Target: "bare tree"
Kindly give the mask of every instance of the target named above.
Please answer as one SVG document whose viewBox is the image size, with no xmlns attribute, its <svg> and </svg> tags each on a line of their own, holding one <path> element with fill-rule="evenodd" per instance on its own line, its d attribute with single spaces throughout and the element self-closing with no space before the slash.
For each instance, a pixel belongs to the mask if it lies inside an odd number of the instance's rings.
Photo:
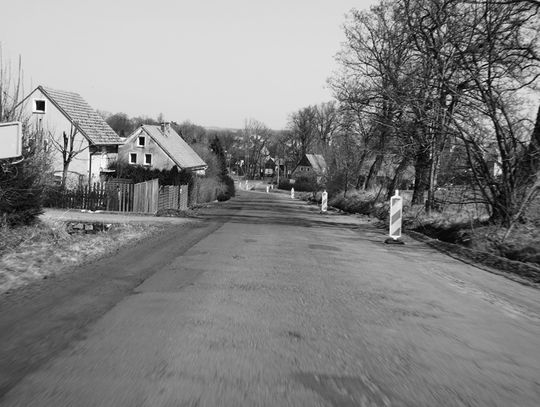
<svg viewBox="0 0 540 407">
<path fill-rule="evenodd" d="M 453 116 L 453 123 L 465 146 L 474 182 L 491 209 L 491 220 L 508 226 L 513 222 L 527 198 L 531 187 L 535 185 L 540 167 L 540 136 L 538 131 L 540 116 L 537 116 L 535 130 L 529 112 L 525 109 L 527 96 L 525 90 L 535 83 L 540 76 L 539 42 L 540 4 L 533 2 L 506 2 L 485 1 L 466 4 L 462 28 L 468 35 L 455 44 L 461 69 L 467 85 L 463 100 L 464 107 Z"/>
<path fill-rule="evenodd" d="M 253 178 L 257 176 L 262 164 L 261 161 L 267 148 L 268 143 L 271 136 L 271 130 L 263 123 L 253 119 L 245 120 L 245 125 L 243 131 L 243 141 L 245 173 L 248 177 Z"/>
<path fill-rule="evenodd" d="M 12 72 L 12 68 L 9 62 L 5 63 L 3 56 L 2 44 L 0 42 L 0 122 L 7 122 L 21 119 L 22 111 L 20 108 L 20 103 L 23 98 L 24 93 L 22 63 L 21 56 L 18 57 L 17 71 L 16 75 Z"/>
<path fill-rule="evenodd" d="M 323 149 L 327 146 L 331 144 L 340 127 L 339 116 L 339 112 L 337 104 L 334 100 L 329 102 L 323 103 L 314 107 L 314 124 L 316 137 L 318 142 Z"/>
<path fill-rule="evenodd" d="M 345 32 L 347 40 L 337 59 L 343 69 L 329 81 L 342 110 L 347 110 L 356 117 L 361 128 L 370 130 L 364 133 L 364 144 L 366 148 L 360 160 L 369 159 L 371 164 L 367 173 L 363 178 L 363 188 L 370 188 L 374 186 L 380 171 L 387 158 L 394 155 L 394 149 L 399 150 L 401 134 L 397 131 L 396 122 L 402 120 L 401 96 L 403 92 L 404 71 L 410 57 L 410 47 L 406 24 L 402 18 L 403 10 L 394 3 L 387 1 L 382 1 L 368 11 L 352 11 L 348 21 L 345 25 Z"/>
<path fill-rule="evenodd" d="M 77 135 L 81 135 L 78 128 L 73 122 L 70 127 L 69 133 L 62 131 L 62 137 L 58 140 L 50 130 L 48 139 L 52 145 L 54 149 L 61 153 L 62 157 L 63 170 L 62 172 L 61 187 L 65 189 L 70 165 L 77 155 L 78 155 L 89 148 L 89 143 L 84 143 L 83 139 L 77 141 Z"/>
<path fill-rule="evenodd" d="M 290 115 L 288 126 L 293 143 L 294 152 L 297 160 L 299 160 L 305 153 L 310 153 L 312 148 L 315 144 L 317 135 L 317 130 L 315 121 L 316 117 L 316 108 L 312 106 L 308 106 L 295 112 Z"/>
<path fill-rule="evenodd" d="M 0 45 L 0 122 L 19 121 L 23 122 L 23 139 L 22 158 L 0 160 L 0 226 L 5 224 L 13 226 L 31 223 L 42 211 L 42 202 L 43 182 L 49 173 L 49 157 L 38 142 L 38 135 L 34 133 L 29 133 L 29 127 L 25 125 L 27 121 L 23 115 L 20 103 L 23 98 L 23 75 L 21 57 L 19 57 L 16 73 L 12 71 L 10 64 L 3 59 L 1 44 Z"/>
</svg>

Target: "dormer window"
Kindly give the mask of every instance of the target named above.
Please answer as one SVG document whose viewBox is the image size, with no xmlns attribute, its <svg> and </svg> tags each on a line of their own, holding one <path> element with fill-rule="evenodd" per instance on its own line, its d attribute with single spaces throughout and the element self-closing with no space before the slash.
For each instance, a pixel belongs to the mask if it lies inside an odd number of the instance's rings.
<svg viewBox="0 0 540 407">
<path fill-rule="evenodd" d="M 46 100 L 44 99 L 34 99 L 33 102 L 33 113 L 39 113 L 44 114 L 46 111 Z"/>
<path fill-rule="evenodd" d="M 142 147 L 146 146 L 145 145 L 145 137 L 143 136 L 139 136 L 137 140 L 137 146 Z"/>
</svg>

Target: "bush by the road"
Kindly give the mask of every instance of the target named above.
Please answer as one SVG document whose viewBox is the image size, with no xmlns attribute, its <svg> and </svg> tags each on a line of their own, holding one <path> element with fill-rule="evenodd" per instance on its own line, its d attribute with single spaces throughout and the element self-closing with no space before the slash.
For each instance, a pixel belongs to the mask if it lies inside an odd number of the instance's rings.
<svg viewBox="0 0 540 407">
<path fill-rule="evenodd" d="M 217 200 L 222 201 L 230 199 L 235 193 L 234 182 L 231 178 L 227 177 L 230 181 L 223 181 L 218 177 L 194 177 L 192 182 L 190 185 L 190 194 L 189 201 L 191 206 L 202 203 L 211 202 Z"/>
<path fill-rule="evenodd" d="M 42 212 L 42 201 L 43 197 L 44 181 L 49 176 L 48 159 L 46 153 L 34 150 L 32 146 L 27 146 L 23 154 L 23 159 L 15 163 L 6 162 L 0 166 L 0 225 L 6 225 L 11 227 L 32 224 Z"/>
<path fill-rule="evenodd" d="M 229 200 L 231 197 L 228 192 L 222 192 L 217 195 L 217 200 L 221 202 Z"/>
<path fill-rule="evenodd" d="M 278 188 L 284 190 L 289 190 L 293 187 L 295 191 L 304 192 L 316 192 L 319 188 L 315 178 L 313 177 L 299 177 L 295 179 L 294 183 L 287 179 L 280 180 Z"/>
</svg>

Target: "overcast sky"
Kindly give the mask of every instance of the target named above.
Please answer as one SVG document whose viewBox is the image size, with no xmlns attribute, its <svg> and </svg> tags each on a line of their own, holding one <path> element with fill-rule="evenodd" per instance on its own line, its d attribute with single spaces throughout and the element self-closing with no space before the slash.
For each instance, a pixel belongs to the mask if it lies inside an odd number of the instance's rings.
<svg viewBox="0 0 540 407">
<path fill-rule="evenodd" d="M 161 0 L 14 0 L 2 5 L 0 17 L 0 38 L 4 55 L 15 61 L 18 54 L 22 55 L 25 78 L 32 86 L 43 85 L 81 94 L 95 109 L 126 113 L 131 116 L 147 115 L 154 118 L 162 112 L 166 120 L 182 121 L 187 120 L 205 126 L 241 128 L 247 118 L 256 119 L 275 129 L 285 128 L 289 113 L 305 106 L 331 100 L 331 92 L 326 86 L 326 79 L 336 67 L 334 57 L 344 39 L 342 27 L 347 11 L 369 7 L 375 0 Z"/>
</svg>

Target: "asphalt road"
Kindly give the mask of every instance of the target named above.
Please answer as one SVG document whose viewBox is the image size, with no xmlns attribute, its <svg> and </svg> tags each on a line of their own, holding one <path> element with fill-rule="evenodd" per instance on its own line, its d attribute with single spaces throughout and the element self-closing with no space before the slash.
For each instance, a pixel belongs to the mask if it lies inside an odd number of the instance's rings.
<svg viewBox="0 0 540 407">
<path fill-rule="evenodd" d="M 384 245 L 384 234 L 355 216 L 320 215 L 314 207 L 278 194 L 242 192 L 239 198 L 203 211 L 195 226 L 175 226 L 157 241 L 143 243 L 80 272 L 89 282 L 81 284 L 65 294 L 60 282 L 48 282 L 52 297 L 44 290 L 28 291 L 15 300 L 0 302 L 0 350 L 11 342 L 12 352 L 0 351 L 0 380 L 4 389 L 1 406 L 473 406 L 539 406 L 540 393 L 540 291 L 450 258 L 408 238 L 404 246 Z M 95 304 L 107 290 L 115 291 L 101 308 Z M 44 326 L 42 332 L 30 333 L 38 321 Z M 71 305 L 86 317 L 68 314 Z M 21 354 L 26 346 L 30 349 L 26 362 Z M 97 280 L 89 276 L 103 269 Z"/>
</svg>

